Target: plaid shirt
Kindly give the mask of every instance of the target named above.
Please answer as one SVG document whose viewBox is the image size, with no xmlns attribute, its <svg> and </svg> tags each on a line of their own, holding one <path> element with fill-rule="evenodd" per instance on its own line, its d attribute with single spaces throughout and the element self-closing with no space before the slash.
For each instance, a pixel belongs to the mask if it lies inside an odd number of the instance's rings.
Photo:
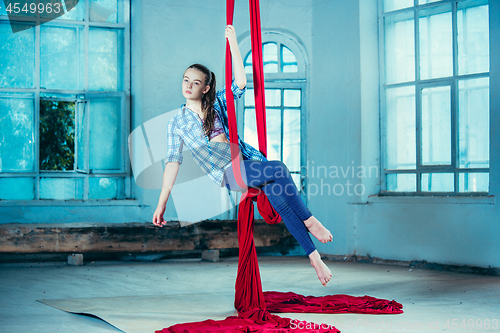
<svg viewBox="0 0 500 333">
<path fill-rule="evenodd" d="M 191 152 L 195 161 L 200 167 L 206 175 L 216 183 L 222 186 L 224 173 L 226 169 L 231 166 L 231 161 L 230 144 L 222 142 L 212 142 L 204 133 L 202 120 L 195 112 L 190 110 L 183 103 L 177 115 L 170 120 L 167 126 L 167 154 L 165 163 L 172 162 L 177 162 L 181 165 L 183 158 L 182 153 L 183 145 L 187 146 Z M 214 110 L 217 114 L 223 126 L 225 135 L 229 138 L 225 87 L 216 93 L 216 98 L 214 104 Z M 238 141 L 241 154 L 243 159 L 260 160 L 266 160 L 262 153 L 245 142 L 238 136 Z M 246 89 L 241 90 L 233 80 L 231 88 L 235 99 L 240 99 Z"/>
</svg>

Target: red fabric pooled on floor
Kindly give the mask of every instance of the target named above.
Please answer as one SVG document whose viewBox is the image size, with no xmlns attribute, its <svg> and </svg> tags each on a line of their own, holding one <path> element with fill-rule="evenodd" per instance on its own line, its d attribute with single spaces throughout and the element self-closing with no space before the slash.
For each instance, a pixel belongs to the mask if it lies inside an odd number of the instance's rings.
<svg viewBox="0 0 500 333">
<path fill-rule="evenodd" d="M 393 300 L 378 299 L 370 296 L 362 296 L 358 297 L 341 294 L 336 295 L 318 296 L 305 296 L 290 292 L 281 292 L 269 291 L 263 293 L 265 300 L 267 310 L 274 313 L 354 313 L 377 314 L 396 314 L 403 313 L 401 304 Z"/>
<path fill-rule="evenodd" d="M 240 313 L 238 317 L 232 316 L 220 321 L 209 320 L 193 323 L 178 324 L 162 330 L 155 333 L 186 333 L 219 332 L 237 333 L 242 332 L 281 332 L 319 333 L 330 332 L 337 333 L 341 332 L 329 324 L 306 322 L 277 316 L 269 312 L 308 313 L 354 313 L 377 314 L 395 314 L 402 313 L 402 305 L 394 300 L 390 301 L 369 296 L 362 296 L 358 297 L 346 295 L 310 296 L 305 296 L 290 292 L 282 292 L 270 291 L 263 293 L 267 310 L 253 309 Z"/>
<path fill-rule="evenodd" d="M 208 332 L 241 333 L 292 333 L 296 332 L 301 333 L 341 333 L 334 327 L 327 324 L 319 324 L 279 317 L 264 310 L 247 311 L 246 316 L 230 316 L 223 320 L 207 320 L 199 322 L 179 324 L 164 329 L 159 331 L 155 331 L 155 333 L 204 333 Z"/>
</svg>

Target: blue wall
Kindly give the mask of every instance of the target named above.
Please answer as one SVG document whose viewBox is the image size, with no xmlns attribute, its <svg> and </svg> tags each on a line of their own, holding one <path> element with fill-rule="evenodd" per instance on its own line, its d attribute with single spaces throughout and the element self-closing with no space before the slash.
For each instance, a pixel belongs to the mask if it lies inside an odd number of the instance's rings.
<svg viewBox="0 0 500 333">
<path fill-rule="evenodd" d="M 296 37 L 305 49 L 308 66 L 307 107 L 309 209 L 334 233 L 335 241 L 329 244 L 317 244 L 321 253 L 335 255 L 368 255 L 385 259 L 404 260 L 424 260 L 446 264 L 462 264 L 486 267 L 490 266 L 499 267 L 498 256 L 500 252 L 500 210 L 493 197 L 484 198 L 436 198 L 380 197 L 376 195 L 380 189 L 380 156 L 377 0 L 350 1 L 340 0 L 281 1 L 261 0 L 262 29 L 285 31 Z M 225 4 L 224 0 L 208 1 L 190 0 L 167 6 L 161 1 L 143 0 L 133 2 L 132 15 L 132 76 L 133 128 L 168 111 L 175 109 L 184 102 L 180 90 L 180 78 L 186 66 L 194 62 L 202 62 L 212 68 L 221 82 L 223 71 Z M 491 139 L 490 190 L 494 197 L 500 194 L 500 85 L 500 1 L 490 1 L 491 93 Z M 159 190 L 142 189 L 136 186 L 135 193 L 143 208 L 140 221 L 149 222 L 157 203 Z M 248 3 L 237 1 L 235 13 L 235 26 L 241 40 L 249 34 Z M 176 219 L 176 212 L 171 199 L 167 207 L 166 219 Z M 150 180 L 160 182 L 161 164 Z M 318 167 L 325 167 L 329 173 L 317 175 Z M 330 173 L 332 167 L 337 169 L 337 174 Z M 194 207 L 202 207 L 202 203 L 193 203 Z M 366 174 L 357 174 L 362 167 Z"/>
<path fill-rule="evenodd" d="M 490 70 L 491 112 L 490 197 L 475 198 L 459 197 L 420 198 L 404 197 L 377 197 L 380 187 L 380 156 L 377 0 L 307 0 L 261 0 L 262 29 L 284 31 L 295 37 L 305 50 L 305 58 L 311 62 L 307 64 L 307 143 L 309 208 L 334 234 L 334 243 L 317 245 L 321 253 L 333 255 L 363 255 L 404 261 L 421 260 L 446 264 L 462 264 L 485 267 L 499 267 L 500 241 L 500 210 L 497 198 L 500 194 L 500 6 L 500 1 L 490 1 Z M 133 0 L 132 5 L 131 92 L 132 130 L 148 121 L 177 108 L 184 102 L 180 89 L 181 75 L 190 63 L 201 62 L 213 69 L 222 84 L 224 51 L 225 0 L 169 2 L 153 0 Z M 134 184 L 135 203 L 128 206 L 98 207 L 0 207 L 2 221 L 28 223 L 51 222 L 150 222 L 158 201 L 159 189 L 144 189 Z M 237 1 L 235 13 L 235 27 L 241 40 L 249 34 L 248 5 L 247 1 Z M 148 181 L 161 186 L 162 164 L 157 164 Z M 165 216 L 166 220 L 178 218 L 170 199 Z M 193 203 L 194 209 L 203 209 L 203 202 Z M 329 172 L 318 175 L 318 168 L 324 167 Z M 159 131 L 158 138 L 165 139 L 165 131 Z M 359 171 L 364 168 L 366 173 L 360 176 Z"/>
</svg>

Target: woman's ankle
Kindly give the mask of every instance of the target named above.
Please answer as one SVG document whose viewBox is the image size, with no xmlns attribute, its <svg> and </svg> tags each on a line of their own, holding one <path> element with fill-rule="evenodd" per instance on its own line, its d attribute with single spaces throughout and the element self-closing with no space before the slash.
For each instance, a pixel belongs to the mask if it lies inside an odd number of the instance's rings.
<svg viewBox="0 0 500 333">
<path fill-rule="evenodd" d="M 317 219 L 313 216 L 310 217 L 304 221 L 303 222 L 305 226 L 309 229 L 314 223 Z"/>
<path fill-rule="evenodd" d="M 318 263 L 316 262 L 320 262 L 322 261 L 321 256 L 317 250 L 314 250 L 310 255 L 309 253 L 309 257 L 311 261 L 311 262 Z"/>
</svg>

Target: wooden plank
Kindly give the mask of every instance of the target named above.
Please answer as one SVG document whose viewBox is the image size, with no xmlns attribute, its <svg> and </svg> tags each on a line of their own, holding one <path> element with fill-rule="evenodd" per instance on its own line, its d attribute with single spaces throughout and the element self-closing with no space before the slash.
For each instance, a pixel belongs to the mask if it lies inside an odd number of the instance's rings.
<svg viewBox="0 0 500 333">
<path fill-rule="evenodd" d="M 0 253 L 84 253 L 107 252 L 148 252 L 217 249 L 237 248 L 237 226 L 235 220 L 206 221 L 182 227 L 177 223 L 168 223 L 166 227 L 159 228 L 150 223 L 99 224 L 91 223 L 43 224 L 6 224 L 0 225 Z M 256 247 L 287 246 L 297 244 L 282 222 L 276 225 L 268 225 L 262 220 L 256 220 L 254 235 Z"/>
</svg>

